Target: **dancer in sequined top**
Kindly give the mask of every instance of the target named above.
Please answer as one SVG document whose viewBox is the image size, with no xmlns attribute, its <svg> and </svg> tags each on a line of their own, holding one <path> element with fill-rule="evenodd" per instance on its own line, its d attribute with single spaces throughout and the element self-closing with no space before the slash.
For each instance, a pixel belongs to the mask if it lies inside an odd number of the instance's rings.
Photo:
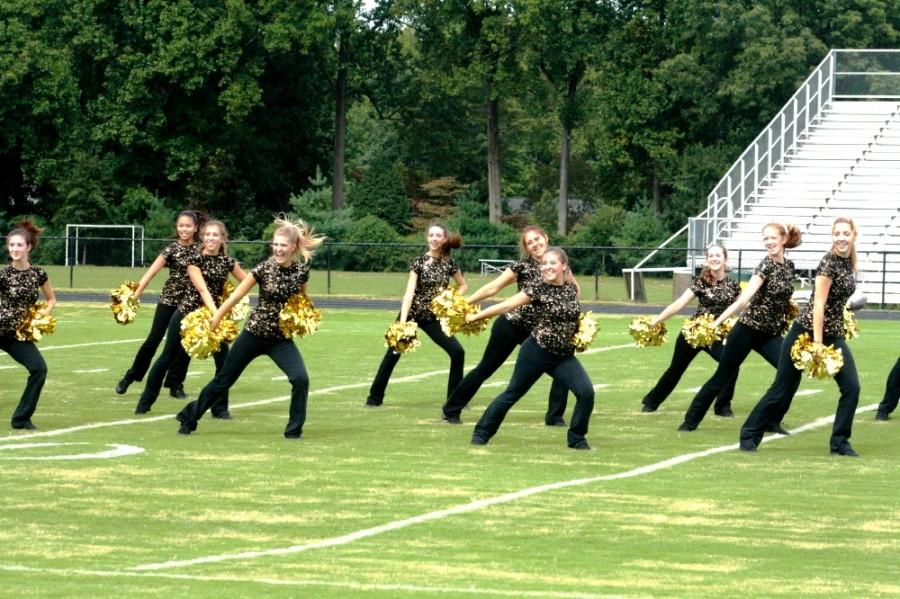
<svg viewBox="0 0 900 599">
<path fill-rule="evenodd" d="M 715 373 L 703 386 L 693 399 L 678 430 L 688 432 L 697 428 L 716 397 L 737 374 L 740 366 L 752 350 L 761 355 L 768 363 L 777 368 L 782 339 L 782 332 L 794 289 L 794 263 L 784 257 L 784 249 L 798 246 L 801 242 L 801 233 L 795 226 L 772 223 L 763 227 L 763 241 L 768 255 L 759 263 L 746 287 L 734 303 L 724 310 L 713 323 L 716 327 L 746 306 L 739 320 L 728 335 Z M 786 433 L 781 425 L 782 414 L 775 414 L 767 429 L 773 432 Z"/>
<path fill-rule="evenodd" d="M 517 346 L 521 345 L 528 337 L 535 323 L 536 313 L 533 305 L 526 304 L 495 319 L 490 336 L 480 362 L 467 374 L 449 396 L 442 410 L 442 421 L 453 424 L 461 424 L 461 410 L 470 402 L 481 386 L 506 360 Z M 520 236 L 520 246 L 524 256 L 509 266 L 497 278 L 480 288 L 466 299 L 473 304 L 494 296 L 514 281 L 519 291 L 542 281 L 540 270 L 540 260 L 548 245 L 548 236 L 540 226 L 530 225 L 524 228 Z M 551 388 L 545 422 L 549 426 L 565 426 L 564 415 L 567 399 L 568 390 L 561 382 L 554 380 Z M 574 277 L 569 273 L 569 281 L 577 286 Z"/>
<path fill-rule="evenodd" d="M 691 286 L 674 302 L 668 306 L 650 322 L 652 326 L 658 325 L 685 308 L 694 298 L 698 298 L 698 307 L 692 318 L 707 315 L 717 317 L 735 301 L 741 292 L 739 283 L 727 276 L 727 251 L 722 245 L 711 245 L 706 252 L 706 263 L 700 275 L 693 280 Z M 655 412 L 671 393 L 695 357 L 702 351 L 706 352 L 718 362 L 724 349 L 723 344 L 718 342 L 709 347 L 693 347 L 688 343 L 683 334 L 679 332 L 670 364 L 657 383 L 642 400 L 642 412 Z M 731 405 L 737 373 L 732 377 L 717 395 L 714 411 L 717 415 L 726 417 L 733 416 Z"/>
<path fill-rule="evenodd" d="M 474 428 L 471 441 L 473 445 L 484 445 L 495 435 L 509 410 L 535 384 L 542 374 L 548 374 L 575 394 L 576 402 L 567 435 L 567 447 L 582 450 L 591 449 L 586 437 L 594 401 L 594 388 L 589 376 L 574 355 L 574 337 L 578 329 L 580 313 L 577 287 L 567 281 L 568 259 L 563 249 L 552 247 L 544 252 L 541 260 L 542 282 L 525 288 L 507 300 L 467 317 L 471 321 L 506 313 L 521 306 L 532 305 L 535 313 L 535 323 L 528 338 L 522 343 L 508 387 L 487 408 Z"/>
<path fill-rule="evenodd" d="M 171 366 L 185 351 L 181 343 L 181 323 L 184 316 L 204 305 L 213 313 L 217 310 L 228 276 L 232 275 L 240 282 L 247 276 L 236 261 L 226 253 L 227 229 L 222 221 L 210 220 L 202 226 L 202 250 L 188 259 L 187 272 L 192 285 L 181 297 L 169 324 L 163 351 L 151 369 L 144 389 L 135 409 L 136 414 L 148 413 L 157 398 L 165 376 Z M 222 344 L 219 351 L 213 354 L 216 372 L 220 371 L 228 352 L 228 344 Z M 214 413 L 215 418 L 230 419 L 227 402 L 222 402 Z"/>
<path fill-rule="evenodd" d="M 772 385 L 750 413 L 740 432 L 740 450 L 756 452 L 768 423 L 787 412 L 804 374 L 794 366 L 791 357 L 791 348 L 802 333 L 810 334 L 815 342 L 833 345 L 841 351 L 844 364 L 834 378 L 840 393 L 829 445 L 832 455 L 858 457 L 849 442 L 854 416 L 859 399 L 860 385 L 853 357 L 845 338 L 843 312 L 848 300 L 855 290 L 856 250 L 857 227 L 851 218 L 838 217 L 832 225 L 832 246 L 817 266 L 814 288 L 809 302 L 796 319 L 784 339 L 781 349 L 776 375 Z"/>
<path fill-rule="evenodd" d="M 892 414 L 900 401 L 900 358 L 899 356 L 887 378 L 885 385 L 885 391 L 884 396 L 878 407 L 875 417 L 876 420 L 885 421 L 890 420 Z"/>
<path fill-rule="evenodd" d="M 279 314 L 290 297 L 298 293 L 305 293 L 309 274 L 309 261 L 315 250 L 324 241 L 323 237 L 314 235 L 313 231 L 304 221 L 291 222 L 282 218 L 275 221 L 277 228 L 273 236 L 271 258 L 256 266 L 214 314 L 210 326 L 215 329 L 221 320 L 255 285 L 259 285 L 259 301 L 233 346 L 220 372 L 205 386 L 197 400 L 188 404 L 176 417 L 180 423 L 179 434 L 192 434 L 204 413 L 224 401 L 228 392 L 251 361 L 262 355 L 268 355 L 287 377 L 291 385 L 291 395 L 288 423 L 283 433 L 285 438 L 297 439 L 301 438 L 306 418 L 309 378 L 301 355 L 292 338 L 285 338 L 279 326 Z"/>
<path fill-rule="evenodd" d="M 460 247 L 462 242 L 459 235 L 451 234 L 444 225 L 435 223 L 428 228 L 426 237 L 429 249 L 425 254 L 414 259 L 410 264 L 408 281 L 398 318 L 399 322 L 415 321 L 421 330 L 447 353 L 451 361 L 446 396 L 450 394 L 461 381 L 464 363 L 464 350 L 458 340 L 445 334 L 431 308 L 431 301 L 447 287 L 451 278 L 456 281 L 459 294 L 465 293 L 467 286 L 458 266 L 450 257 L 451 250 Z M 385 354 L 370 388 L 365 406 L 372 408 L 382 405 L 387 384 L 400 356 L 389 348 Z"/>
<path fill-rule="evenodd" d="M 38 289 L 42 292 L 46 301 L 45 313 L 49 315 L 56 303 L 55 293 L 45 270 L 30 264 L 30 253 L 37 244 L 41 229 L 29 221 L 21 221 L 7 236 L 7 248 L 11 264 L 0 271 L 0 348 L 14 360 L 25 367 L 29 374 L 24 391 L 11 419 L 12 429 L 36 429 L 31 419 L 35 411 L 47 374 L 47 366 L 41 354 L 32 341 L 21 341 L 16 338 L 16 330 L 30 307 L 39 300 Z"/>
<path fill-rule="evenodd" d="M 191 291 L 192 286 L 187 273 L 188 259 L 199 252 L 199 232 L 204 220 L 201 214 L 193 210 L 184 210 L 178 214 L 175 225 L 176 233 L 176 240 L 166 246 L 141 278 L 134 296 L 139 299 L 147 286 L 164 266 L 169 269 L 169 275 L 159 296 L 149 334 L 135 356 L 132 365 L 116 385 L 115 392 L 120 395 L 125 393 L 132 382 L 142 381 L 150 366 L 154 355 L 165 335 L 166 331 L 183 295 Z M 187 398 L 183 388 L 190 360 L 187 354 L 182 353 L 171 363 L 163 385 L 169 389 L 172 396 L 181 399 Z"/>
</svg>

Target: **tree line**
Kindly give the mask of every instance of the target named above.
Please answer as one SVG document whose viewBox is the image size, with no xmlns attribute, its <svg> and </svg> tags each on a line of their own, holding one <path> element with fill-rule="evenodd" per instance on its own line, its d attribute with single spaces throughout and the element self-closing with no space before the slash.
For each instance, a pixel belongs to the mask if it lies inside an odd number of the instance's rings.
<svg viewBox="0 0 900 599">
<path fill-rule="evenodd" d="M 831 48 L 891 48 L 900 38 L 900 0 L 726 0 L 380 0 L 364 3 L 352 0 L 5 0 L 0 8 L 0 220 L 33 216 L 59 234 L 66 223 L 143 223 L 148 236 L 169 234 L 174 211 L 191 205 L 226 218 L 232 237 L 260 238 L 275 212 L 302 215 L 338 241 L 396 241 L 434 217 L 445 217 L 471 241 L 509 244 L 522 221 L 538 222 L 567 243 L 644 246 L 661 240 L 704 207 L 707 192 Z"/>
</svg>

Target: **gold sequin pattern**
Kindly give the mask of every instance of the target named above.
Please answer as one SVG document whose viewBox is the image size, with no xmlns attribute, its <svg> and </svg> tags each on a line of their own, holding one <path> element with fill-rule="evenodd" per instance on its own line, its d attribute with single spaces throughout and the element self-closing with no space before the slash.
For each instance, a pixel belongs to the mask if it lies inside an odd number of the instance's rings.
<svg viewBox="0 0 900 599">
<path fill-rule="evenodd" d="M 191 257 L 198 254 L 200 245 L 196 243 L 185 246 L 177 242 L 172 242 L 159 254 L 164 258 L 169 271 L 169 275 L 164 285 L 159 298 L 159 304 L 178 307 L 185 294 L 193 291 L 193 286 L 187 274 L 186 268 Z"/>
<path fill-rule="evenodd" d="M 39 289 L 49 278 L 44 268 L 33 266 L 23 270 L 16 269 L 12 266 L 8 266 L 0 271 L 0 336 L 13 335 L 28 311 L 29 307 L 35 304 L 39 297 Z"/>
<path fill-rule="evenodd" d="M 569 355 L 575 352 L 574 340 L 578 330 L 581 313 L 576 287 L 572 284 L 555 285 L 544 282 L 523 290 L 530 298 L 535 309 L 536 323 L 530 334 L 542 349 L 556 355 Z"/>
<path fill-rule="evenodd" d="M 407 319 L 422 323 L 435 321 L 436 317 L 431 308 L 431 301 L 449 285 L 450 278 L 459 271 L 458 265 L 450 258 L 435 258 L 426 254 L 413 259 L 408 270 L 417 274 L 417 283 Z"/>
<path fill-rule="evenodd" d="M 780 335 L 785 312 L 794 291 L 794 263 L 786 258 L 783 264 L 779 264 L 767 256 L 760 263 L 753 273 L 763 278 L 763 284 L 753 297 L 738 321 L 758 331 L 774 335 Z"/>
<path fill-rule="evenodd" d="M 828 337 L 843 338 L 846 332 L 844 322 L 844 308 L 849 298 L 856 289 L 855 278 L 849 258 L 843 258 L 832 252 L 828 252 L 823 257 L 816 269 L 816 276 L 829 277 L 832 281 L 825 304 L 823 335 Z M 812 314 L 815 298 L 815 287 L 808 302 L 797 319 L 799 324 L 808 330 L 812 330 Z"/>
<path fill-rule="evenodd" d="M 309 264 L 294 262 L 288 267 L 280 267 L 275 260 L 270 258 L 256 266 L 251 272 L 259 287 L 259 299 L 258 304 L 251 314 L 245 327 L 249 331 L 259 337 L 285 339 L 280 327 L 280 313 L 289 298 L 300 292 L 301 288 L 309 279 Z"/>
</svg>

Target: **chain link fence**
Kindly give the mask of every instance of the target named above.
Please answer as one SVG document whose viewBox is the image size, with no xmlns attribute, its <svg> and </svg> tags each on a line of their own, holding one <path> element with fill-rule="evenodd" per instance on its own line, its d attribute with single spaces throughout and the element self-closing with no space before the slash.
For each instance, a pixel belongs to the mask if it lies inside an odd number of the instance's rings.
<svg viewBox="0 0 900 599">
<path fill-rule="evenodd" d="M 702 260 L 694 260 L 681 268 L 671 268 L 671 264 L 685 264 L 686 257 L 696 255 L 683 248 L 661 250 L 648 265 L 652 271 L 639 273 L 635 280 L 624 270 L 653 248 L 634 247 L 564 246 L 586 302 L 665 305 L 681 294 L 702 266 Z M 55 289 L 66 299 L 107 301 L 109 290 L 128 280 L 138 281 L 170 239 L 145 239 L 133 249 L 131 239 L 107 237 L 80 238 L 77 258 L 70 246 L 70 264 L 65 263 L 66 243 L 74 244 L 74 239 L 62 237 L 43 237 L 31 260 L 48 270 Z M 318 250 L 311 263 L 311 274 L 308 290 L 313 297 L 376 299 L 399 299 L 405 291 L 409 262 L 426 250 L 424 244 L 327 242 Z M 521 255 L 517 246 L 467 245 L 453 252 L 453 258 L 460 266 L 471 291 L 490 281 Z M 247 271 L 270 255 L 269 241 L 231 241 L 227 249 Z M 900 284 L 900 264 L 900 253 L 886 253 L 868 258 L 885 266 L 880 274 L 865 273 L 869 284 Z M 744 282 L 749 278 L 759 259 L 760 249 L 744 250 L 729 248 L 730 275 Z M 151 301 L 162 287 L 167 275 L 163 269 L 148 286 L 146 298 Z M 800 264 L 818 260 L 820 253 L 794 249 L 789 256 Z M 797 290 L 809 287 L 815 274 L 805 270 L 798 273 Z M 507 297 L 516 291 L 513 284 L 498 297 Z M 132 256 L 136 256 L 135 267 L 131 267 Z"/>
</svg>

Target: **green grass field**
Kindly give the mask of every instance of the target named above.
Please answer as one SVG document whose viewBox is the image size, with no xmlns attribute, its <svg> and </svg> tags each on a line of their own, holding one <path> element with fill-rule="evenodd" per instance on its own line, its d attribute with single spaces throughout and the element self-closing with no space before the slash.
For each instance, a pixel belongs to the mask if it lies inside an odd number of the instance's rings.
<svg viewBox="0 0 900 599">
<path fill-rule="evenodd" d="M 302 441 L 283 439 L 289 385 L 266 357 L 252 363 L 231 393 L 232 422 L 203 418 L 195 435 L 179 437 L 174 416 L 183 403 L 163 395 L 146 417 L 132 414 L 142 384 L 120 397 L 112 391 L 147 331 L 150 309 L 146 306 L 134 326 L 116 326 L 105 304 L 60 305 L 58 332 L 39 343 L 51 370 L 30 432 L 5 429 L 0 434 L 0 597 L 572 597 L 893 597 L 900 594 L 900 419 L 875 423 L 872 410 L 858 414 L 852 442 L 862 459 L 834 458 L 828 454 L 828 437 L 837 395 L 834 382 L 804 381 L 785 423 L 795 434 L 766 441 L 755 455 L 736 451 L 739 424 L 773 378 L 773 370 L 754 354 L 741 371 L 732 420 L 709 416 L 695 433 L 675 432 L 692 393 L 712 372 L 714 361 L 700 355 L 668 401 L 654 414 L 640 414 L 640 400 L 669 362 L 672 347 L 638 349 L 629 343 L 626 316 L 600 316 L 601 336 L 582 360 L 598 390 L 589 436 L 594 452 L 568 450 L 564 430 L 542 425 L 549 385 L 544 380 L 512 410 L 497 436 L 484 448 L 468 444 L 473 423 L 513 371 L 509 362 L 478 394 L 461 427 L 437 423 L 446 383 L 447 359 L 431 342 L 399 362 L 382 409 L 363 409 L 366 391 L 384 350 L 381 337 L 394 312 L 327 310 L 319 333 L 298 342 L 311 377 L 309 413 Z M 900 321 L 862 321 L 862 337 L 851 342 L 863 385 L 862 410 L 879 402 L 887 373 L 896 358 Z M 0 405 L 6 424 L 24 385 L 25 371 L 4 354 L 0 358 Z M 193 397 L 212 375 L 212 361 L 194 361 L 186 386 Z M 464 338 L 469 368 L 479 359 L 486 337 Z M 103 458 L 120 445 L 139 453 Z"/>
<path fill-rule="evenodd" d="M 326 270 L 312 270 L 308 290 L 312 296 L 324 296 L 382 298 L 401 298 L 408 276 L 408 272 L 354 272 L 332 271 L 329 276 Z M 47 270 L 55 288 L 59 291 L 83 293 L 106 293 L 126 280 L 138 281 L 147 269 L 139 268 L 81 265 L 71 269 L 65 266 L 42 266 Z M 630 301 L 623 278 L 604 275 L 596 279 L 592 276 L 578 276 L 583 295 L 586 301 L 612 302 L 622 303 Z M 672 300 L 672 280 L 668 275 L 655 276 L 647 275 L 644 280 L 647 299 L 650 303 L 665 304 Z M 465 277 L 472 291 L 493 279 L 496 275 L 483 276 L 477 272 L 466 272 Z M 147 293 L 158 293 L 166 279 L 165 269 L 147 287 Z M 501 292 L 497 297 L 506 297 L 515 292 L 515 287 L 511 286 Z"/>
</svg>

